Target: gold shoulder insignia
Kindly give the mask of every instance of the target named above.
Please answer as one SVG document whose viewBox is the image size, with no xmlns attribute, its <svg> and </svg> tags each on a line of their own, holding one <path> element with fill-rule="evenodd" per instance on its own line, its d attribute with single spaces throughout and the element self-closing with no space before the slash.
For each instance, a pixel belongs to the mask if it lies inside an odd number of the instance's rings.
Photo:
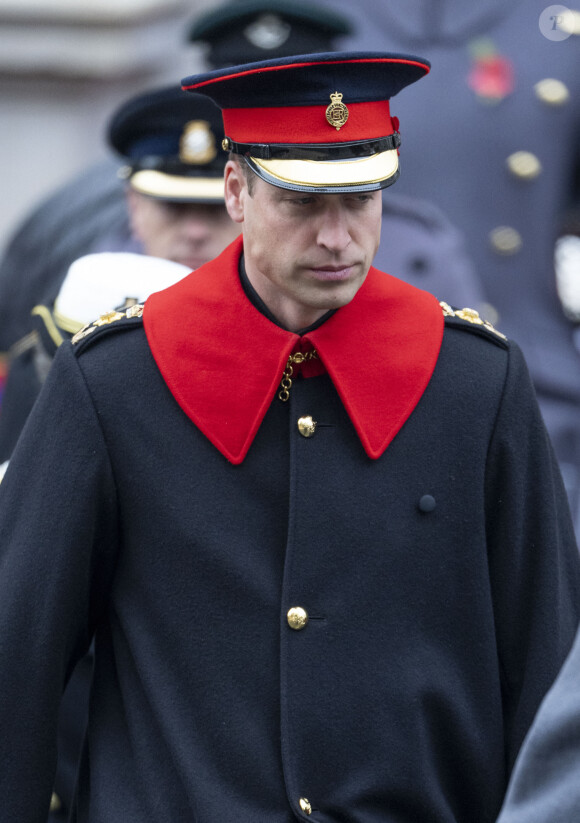
<svg viewBox="0 0 580 823">
<path fill-rule="evenodd" d="M 439 304 L 442 309 L 444 317 L 445 316 L 455 316 L 455 314 L 453 310 L 450 305 L 443 301 L 439 301 Z"/>
<path fill-rule="evenodd" d="M 127 318 L 141 317 L 143 313 L 143 304 L 134 304 L 125 311 L 111 311 L 102 315 L 95 321 L 86 325 L 73 336 L 71 341 L 74 345 L 79 342 L 94 332 L 97 328 L 109 325 L 117 321 Z"/>
<path fill-rule="evenodd" d="M 457 317 L 472 324 L 482 327 L 502 339 L 507 340 L 506 336 L 494 328 L 492 324 L 482 319 L 477 311 L 470 308 L 454 309 L 445 302 L 440 300 L 439 304 L 445 317 Z"/>
</svg>

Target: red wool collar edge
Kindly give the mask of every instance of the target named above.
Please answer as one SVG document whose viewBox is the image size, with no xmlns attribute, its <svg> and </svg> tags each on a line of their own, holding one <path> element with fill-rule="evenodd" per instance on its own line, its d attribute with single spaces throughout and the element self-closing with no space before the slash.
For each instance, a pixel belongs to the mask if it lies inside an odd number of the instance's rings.
<svg viewBox="0 0 580 823">
<path fill-rule="evenodd" d="M 154 294 L 146 301 L 143 317 L 146 335 L 153 357 L 171 393 L 183 411 L 229 462 L 242 464 L 278 388 L 288 358 L 301 338 L 273 324 L 254 307 L 242 290 L 238 270 L 244 240 L 240 237 L 215 259 L 167 289 Z M 378 459 L 409 417 L 426 389 L 435 367 L 443 336 L 444 318 L 436 298 L 372 267 L 355 298 L 303 339 L 313 344 L 339 395 L 369 458 Z M 245 382 L 240 392 L 240 374 Z"/>
</svg>

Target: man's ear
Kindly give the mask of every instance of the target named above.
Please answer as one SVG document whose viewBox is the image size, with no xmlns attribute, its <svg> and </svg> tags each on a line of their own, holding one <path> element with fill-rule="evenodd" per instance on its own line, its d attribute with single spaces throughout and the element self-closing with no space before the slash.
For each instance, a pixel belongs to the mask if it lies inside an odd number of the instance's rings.
<svg viewBox="0 0 580 823">
<path fill-rule="evenodd" d="M 244 199 L 248 194 L 246 177 L 239 163 L 230 159 L 226 164 L 224 175 L 224 192 L 226 208 L 230 217 L 234 222 L 241 223 L 244 219 Z"/>
</svg>

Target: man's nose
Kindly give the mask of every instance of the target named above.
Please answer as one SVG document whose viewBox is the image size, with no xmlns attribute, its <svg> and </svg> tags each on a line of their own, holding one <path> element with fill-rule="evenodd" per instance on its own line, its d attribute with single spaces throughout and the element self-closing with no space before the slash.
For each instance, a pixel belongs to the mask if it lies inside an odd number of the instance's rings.
<svg viewBox="0 0 580 823">
<path fill-rule="evenodd" d="M 339 206 L 337 207 L 330 207 L 323 212 L 319 217 L 319 223 L 317 239 L 319 244 L 334 252 L 340 252 L 347 248 L 351 241 L 348 217 L 345 213 L 344 209 Z"/>
</svg>

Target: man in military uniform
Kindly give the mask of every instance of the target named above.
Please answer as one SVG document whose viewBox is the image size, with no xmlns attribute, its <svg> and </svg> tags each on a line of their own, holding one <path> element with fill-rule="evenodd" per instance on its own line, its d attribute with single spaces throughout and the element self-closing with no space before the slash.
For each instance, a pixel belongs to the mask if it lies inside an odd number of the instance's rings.
<svg viewBox="0 0 580 823">
<path fill-rule="evenodd" d="M 211 97 L 223 108 L 226 137 L 225 197 L 229 214 L 243 232 L 218 258 L 148 300 L 89 323 L 62 347 L 0 487 L 0 710 L 4 812 L 8 820 L 41 820 L 53 785 L 55 720 L 61 691 L 71 667 L 95 636 L 95 668 L 88 735 L 79 776 L 75 819 L 126 823 L 318 821 L 492 823 L 499 810 L 511 768 L 537 707 L 570 648 L 579 614 L 579 561 L 564 493 L 520 350 L 471 310 L 458 310 L 372 267 L 381 226 L 381 192 L 398 178 L 400 137 L 388 100 L 430 69 L 422 58 L 378 53 L 336 53 L 266 61 L 189 78 L 184 87 Z"/>
</svg>

